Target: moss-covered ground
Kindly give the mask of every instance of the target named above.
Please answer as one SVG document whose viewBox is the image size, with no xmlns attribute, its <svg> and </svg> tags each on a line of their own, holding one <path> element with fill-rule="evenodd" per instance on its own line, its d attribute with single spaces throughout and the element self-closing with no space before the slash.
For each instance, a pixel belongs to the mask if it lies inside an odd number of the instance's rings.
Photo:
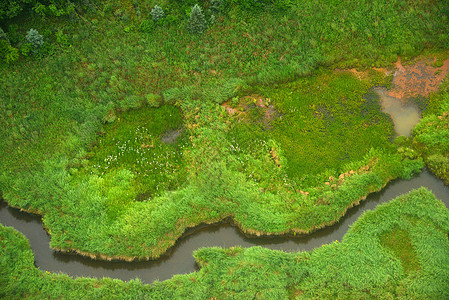
<svg viewBox="0 0 449 300">
<path fill-rule="evenodd" d="M 248 176 L 259 177 L 264 175 L 264 185 L 281 186 L 282 182 L 273 185 L 274 177 L 269 171 L 257 172 L 251 166 L 251 160 L 261 152 L 266 154 L 270 152 L 273 160 L 280 160 L 275 164 L 270 164 L 285 170 L 284 184 L 289 183 L 303 189 L 328 181 L 329 176 L 337 177 L 342 173 L 350 171 L 349 164 L 353 163 L 354 170 L 362 166 L 359 162 L 372 148 L 393 150 L 390 141 L 393 134 L 390 117 L 381 111 L 378 97 L 370 89 L 374 86 L 388 84 L 388 79 L 379 72 L 373 71 L 362 80 L 348 72 L 326 72 L 300 79 L 291 83 L 259 88 L 258 93 L 264 97 L 243 97 L 240 102 L 233 101 L 235 119 L 228 134 L 232 149 L 247 167 Z"/>
</svg>

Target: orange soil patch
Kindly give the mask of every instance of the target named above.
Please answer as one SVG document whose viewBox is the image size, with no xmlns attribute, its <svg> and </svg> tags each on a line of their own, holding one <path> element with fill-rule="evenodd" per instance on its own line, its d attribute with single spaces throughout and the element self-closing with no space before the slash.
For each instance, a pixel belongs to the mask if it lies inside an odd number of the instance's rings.
<svg viewBox="0 0 449 300">
<path fill-rule="evenodd" d="M 430 65 L 436 61 L 436 59 L 431 59 L 417 60 L 414 64 L 405 66 L 402 65 L 400 58 L 398 60 L 395 64 L 396 69 L 393 80 L 393 88 L 387 92 L 388 96 L 394 97 L 399 99 L 403 99 L 420 95 L 426 97 L 431 93 L 437 92 L 442 81 L 446 76 L 449 70 L 449 59 L 445 60 L 442 67 L 436 68 Z"/>
<path fill-rule="evenodd" d="M 351 68 L 353 69 L 346 70 L 348 71 L 360 80 L 365 79 L 367 75 L 367 72 L 363 71 L 359 71 L 355 68 Z M 338 70 L 341 71 L 346 71 L 344 70 Z"/>
<path fill-rule="evenodd" d="M 373 69 L 379 72 L 383 73 L 387 76 L 391 74 L 390 73 L 386 68 L 381 68 L 373 67 Z"/>
<path fill-rule="evenodd" d="M 236 109 L 231 107 L 230 104 L 230 99 L 229 101 L 222 103 L 221 106 L 224 107 L 229 115 L 239 114 L 242 112 L 240 112 Z"/>
<path fill-rule="evenodd" d="M 270 103 L 270 99 L 266 98 L 266 99 L 259 95 L 251 94 L 253 95 L 245 96 L 239 100 L 240 101 L 237 108 L 232 108 L 230 105 L 230 100 L 220 105 L 225 108 L 227 112 L 231 115 L 238 114 L 242 114 L 242 111 L 246 111 L 247 110 L 247 106 L 246 102 L 252 102 L 257 106 L 263 108 L 269 108 L 266 104 L 266 102 Z M 246 101 L 241 102 L 243 101 L 240 100 L 245 99 Z"/>
<path fill-rule="evenodd" d="M 231 107 L 230 101 L 225 102 L 220 106 L 224 107 L 228 114 L 232 116 L 233 115 L 240 117 L 244 117 L 249 110 L 249 104 L 252 103 L 256 106 L 262 108 L 264 113 L 263 122 L 267 128 L 267 129 L 271 128 L 271 122 L 280 115 L 272 104 L 270 104 L 271 100 L 269 98 L 265 98 L 261 96 L 256 94 L 251 95 L 245 96 L 239 99 L 239 103 L 236 108 Z"/>
</svg>

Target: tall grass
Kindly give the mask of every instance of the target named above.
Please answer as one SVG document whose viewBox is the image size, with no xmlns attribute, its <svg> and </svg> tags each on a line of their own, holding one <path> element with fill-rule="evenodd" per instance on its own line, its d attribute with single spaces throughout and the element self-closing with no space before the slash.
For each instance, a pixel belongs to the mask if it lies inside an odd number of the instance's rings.
<svg viewBox="0 0 449 300">
<path fill-rule="evenodd" d="M 449 210 L 428 191 L 422 188 L 411 192 L 362 215 L 352 226 L 341 242 L 324 245 L 310 252 L 287 253 L 258 247 L 246 248 L 204 248 L 196 251 L 194 255 L 200 267 L 199 272 L 183 275 L 176 275 L 172 279 L 144 286 L 138 279 L 127 282 L 105 278 L 100 280 L 87 278 L 74 279 L 62 274 L 54 274 L 37 269 L 33 264 L 33 256 L 27 240 L 12 228 L 0 226 L 0 283 L 0 296 L 15 299 L 26 297 L 31 298 L 92 298 L 101 297 L 143 299 L 214 298 L 230 298 L 245 299 L 254 297 L 279 299 L 300 298 L 448 298 L 449 267 L 449 242 L 447 238 L 449 231 Z M 386 242 L 386 237 L 399 234 L 404 237 L 392 243 Z M 407 257 L 415 257 L 414 265 L 419 267 L 407 268 Z"/>
<path fill-rule="evenodd" d="M 126 1 L 89 2 L 78 7 L 76 15 L 63 19 L 41 19 L 30 13 L 3 25 L 13 47 L 23 47 L 25 33 L 33 27 L 43 34 L 46 47 L 40 55 L 21 58 L 16 64 L 0 66 L 0 135 L 1 141 L 0 190 L 11 205 L 44 214 L 44 224 L 52 235 L 52 246 L 100 254 L 138 258 L 156 257 L 166 250 L 187 227 L 232 216 L 244 231 L 262 233 L 280 233 L 298 230 L 309 231 L 338 219 L 347 208 L 369 192 L 379 189 L 392 178 L 409 176 L 420 168 L 421 162 L 396 152 L 387 142 L 391 128 L 376 107 L 363 99 L 358 91 L 366 92 L 370 84 L 360 83 L 348 76 L 298 78 L 319 72 L 318 67 L 369 67 L 373 65 L 389 65 L 399 56 L 412 57 L 425 48 L 447 48 L 447 10 L 443 2 L 398 1 L 348 2 L 301 1 L 284 7 L 266 5 L 250 12 L 236 1 L 224 1 L 224 9 L 203 35 L 191 35 L 186 31 L 187 13 L 193 1 L 130 2 Z M 274 122 L 271 133 L 253 127 L 228 130 L 231 120 L 217 104 L 254 91 L 273 98 L 285 121 Z M 180 123 L 185 123 L 185 136 L 178 145 L 150 144 L 150 139 L 158 140 L 164 129 L 175 129 Z M 139 26 L 150 19 L 149 13 L 155 4 L 162 6 L 167 16 L 159 26 Z M 233 151 L 239 138 L 247 145 L 239 152 Z M 120 149 L 126 149 L 126 153 L 117 164 Z M 254 119 L 262 113 L 255 108 Z M 148 110 L 147 102 L 158 109 Z M 294 90 L 290 96 L 284 93 L 290 88 Z M 359 174 L 343 175 L 352 170 Z M 360 169 L 370 163 L 370 170 Z M 276 89 L 273 83 L 284 83 Z M 147 164 L 157 165 L 152 171 Z M 307 216 L 301 224 L 299 216 Z M 172 112 L 181 109 L 174 118 Z"/>
<path fill-rule="evenodd" d="M 430 96 L 428 108 L 423 112 L 423 118 L 413 131 L 410 146 L 423 156 L 426 164 L 432 172 L 445 181 L 445 183 L 449 183 L 449 162 L 446 155 L 449 153 L 449 132 L 447 129 L 449 120 L 447 110 L 449 106 L 449 81 L 445 80 L 442 84 L 439 92 Z"/>
</svg>

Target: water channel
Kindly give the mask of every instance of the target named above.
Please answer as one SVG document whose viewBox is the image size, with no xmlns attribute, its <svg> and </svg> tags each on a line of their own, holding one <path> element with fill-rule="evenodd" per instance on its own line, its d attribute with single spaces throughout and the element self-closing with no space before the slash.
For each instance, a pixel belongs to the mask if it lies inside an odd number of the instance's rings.
<svg viewBox="0 0 449 300">
<path fill-rule="evenodd" d="M 107 277 L 129 280 L 135 278 L 139 278 L 146 283 L 151 283 L 157 280 L 161 281 L 170 278 L 176 274 L 183 274 L 195 271 L 196 267 L 192 252 L 198 248 L 216 246 L 225 247 L 238 246 L 247 247 L 259 245 L 267 248 L 288 251 L 308 251 L 325 244 L 331 243 L 337 240 L 341 241 L 351 224 L 355 222 L 365 210 L 372 209 L 381 203 L 387 202 L 394 198 L 411 190 L 423 186 L 432 191 L 449 209 L 449 188 L 425 169 L 419 176 L 408 181 L 398 180 L 388 184 L 382 192 L 372 194 L 358 206 L 353 208 L 335 225 L 318 231 L 308 236 L 300 237 L 269 237 L 249 238 L 244 235 L 236 228 L 228 224 L 201 226 L 187 232 L 165 256 L 156 261 L 142 262 L 117 262 L 97 261 L 89 258 L 55 252 L 49 248 L 49 237 L 43 228 L 39 216 L 31 215 L 9 207 L 5 202 L 0 202 L 0 223 L 7 226 L 11 226 L 23 233 L 29 239 L 35 258 L 35 265 L 42 270 L 53 272 L 62 272 L 74 277 L 83 276 L 102 278 Z"/>
</svg>

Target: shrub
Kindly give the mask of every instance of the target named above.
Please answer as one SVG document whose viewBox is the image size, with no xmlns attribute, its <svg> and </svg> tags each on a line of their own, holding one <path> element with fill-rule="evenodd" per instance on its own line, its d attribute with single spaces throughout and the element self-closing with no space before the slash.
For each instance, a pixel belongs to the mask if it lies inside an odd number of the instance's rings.
<svg viewBox="0 0 449 300">
<path fill-rule="evenodd" d="M 188 22 L 188 28 L 191 34 L 199 34 L 203 33 L 206 28 L 205 16 L 204 15 L 199 5 L 197 3 L 195 6 L 194 5 L 190 14 L 190 18 Z"/>
<path fill-rule="evenodd" d="M 151 10 L 150 14 L 152 18 L 153 21 L 156 22 L 161 19 L 165 16 L 163 9 L 159 6 L 157 5 L 156 4 L 152 10 Z"/>
<path fill-rule="evenodd" d="M 151 20 L 145 20 L 140 24 L 139 29 L 141 32 L 145 32 L 149 33 L 150 32 L 154 29 L 155 25 Z"/>
<path fill-rule="evenodd" d="M 150 93 L 152 94 L 147 94 L 146 97 L 147 102 L 150 107 L 158 107 L 160 106 L 161 98 L 159 95 L 154 94 Z"/>
<path fill-rule="evenodd" d="M 139 96 L 135 95 L 128 95 L 130 96 L 126 96 L 124 99 L 120 100 L 120 104 L 119 102 L 120 108 L 121 108 L 125 110 L 130 109 L 130 108 L 133 109 L 139 108 L 142 104 L 141 98 Z"/>
<path fill-rule="evenodd" d="M 209 22 L 210 26 L 214 25 L 216 23 L 216 19 L 215 15 L 211 15 L 210 20 L 209 18 Z"/>
<path fill-rule="evenodd" d="M 8 64 L 13 62 L 17 60 L 19 58 L 19 54 L 18 49 L 15 48 L 9 45 L 8 46 L 7 51 L 5 57 L 5 59 Z"/>
<path fill-rule="evenodd" d="M 11 19 L 20 14 L 24 7 L 28 1 L 21 0 L 17 0 L 15 1 L 0 1 L 0 20 L 2 20 Z"/>
<path fill-rule="evenodd" d="M 434 154 L 429 156 L 427 159 L 427 164 L 430 169 L 435 173 L 440 176 L 442 176 L 448 172 L 448 165 L 449 165 L 447 157 L 439 153 L 438 154 Z"/>
<path fill-rule="evenodd" d="M 15 61 L 19 58 L 19 53 L 18 49 L 11 46 L 8 42 L 4 40 L 0 40 L 0 61 L 4 61 L 9 64 L 14 62 Z"/>
<path fill-rule="evenodd" d="M 26 40 L 32 45 L 35 50 L 41 48 L 44 43 L 43 36 L 36 30 L 32 28 L 32 29 L 29 30 L 26 36 Z"/>
<path fill-rule="evenodd" d="M 213 15 L 219 14 L 222 10 L 223 1 L 221 0 L 211 0 L 210 5 L 210 10 Z"/>
</svg>

